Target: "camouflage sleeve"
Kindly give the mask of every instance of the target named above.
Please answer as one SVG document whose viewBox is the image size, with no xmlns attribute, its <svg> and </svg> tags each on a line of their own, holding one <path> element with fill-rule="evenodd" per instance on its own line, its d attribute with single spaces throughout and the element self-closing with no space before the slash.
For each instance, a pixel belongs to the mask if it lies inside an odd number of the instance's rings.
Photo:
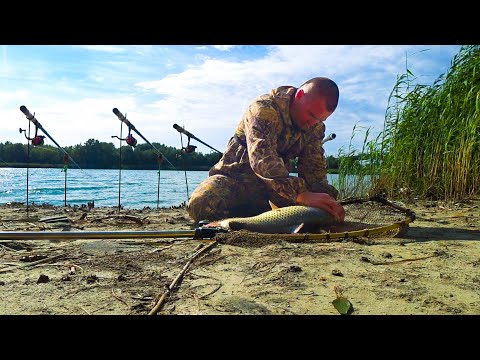
<svg viewBox="0 0 480 360">
<path fill-rule="evenodd" d="M 325 125 L 321 123 L 315 127 L 305 148 L 298 160 L 298 169 L 299 177 L 304 178 L 308 189 L 313 192 L 324 192 L 329 194 L 336 198 L 338 197 L 338 191 L 333 186 L 328 183 L 327 176 L 327 164 L 325 154 L 322 143 L 325 131 Z"/>
<path fill-rule="evenodd" d="M 286 201 L 284 204 L 294 204 L 298 194 L 307 190 L 304 178 L 290 176 L 288 168 L 289 164 L 285 164 L 282 158 L 277 152 L 277 148 L 278 134 L 280 130 L 280 122 L 279 115 L 273 107 L 255 103 L 250 106 L 249 112 L 245 119 L 245 133 L 249 158 L 251 167 L 255 174 L 264 181 L 268 188 Z"/>
</svg>

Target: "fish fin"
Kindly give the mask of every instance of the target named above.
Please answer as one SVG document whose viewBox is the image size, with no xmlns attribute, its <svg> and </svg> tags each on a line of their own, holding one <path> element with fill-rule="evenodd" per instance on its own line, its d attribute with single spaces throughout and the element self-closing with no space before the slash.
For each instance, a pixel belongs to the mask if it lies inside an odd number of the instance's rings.
<svg viewBox="0 0 480 360">
<path fill-rule="evenodd" d="M 221 227 L 226 229 L 230 229 L 230 221 L 232 220 L 228 219 L 224 219 L 224 220 L 219 221 L 219 227 Z"/>
<path fill-rule="evenodd" d="M 202 225 L 202 227 L 216 227 L 220 226 L 220 221 L 215 221 Z"/>
<path fill-rule="evenodd" d="M 280 208 L 274 204 L 274 203 L 269 200 L 269 203 L 273 211 L 274 210 Z"/>
<path fill-rule="evenodd" d="M 222 228 L 227 230 L 231 230 L 230 225 L 230 219 L 223 219 L 225 220 L 220 220 L 212 222 L 209 223 L 202 226 L 204 228 Z"/>
<path fill-rule="evenodd" d="M 305 223 L 301 223 L 301 224 L 297 226 L 297 227 L 293 229 L 292 233 L 299 233 L 304 229 L 305 225 Z"/>
</svg>

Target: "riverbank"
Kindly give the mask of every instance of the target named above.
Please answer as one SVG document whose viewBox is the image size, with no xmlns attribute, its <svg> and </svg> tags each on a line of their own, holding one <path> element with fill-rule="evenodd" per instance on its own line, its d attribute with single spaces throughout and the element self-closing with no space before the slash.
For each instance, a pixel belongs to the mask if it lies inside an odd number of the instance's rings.
<svg viewBox="0 0 480 360">
<path fill-rule="evenodd" d="M 480 200 L 453 204 L 419 200 L 406 206 L 416 212 L 417 218 L 402 235 L 359 241 L 351 239 L 326 243 L 295 243 L 282 240 L 263 244 L 243 242 L 234 245 L 220 242 L 192 260 L 200 245 L 206 248 L 213 240 L 194 240 L 189 237 L 177 238 L 18 240 L 0 240 L 0 314 L 128 314 L 145 315 L 152 311 L 168 287 L 174 283 L 183 269 L 187 269 L 183 277 L 164 298 L 158 314 L 283 314 L 339 315 L 332 303 L 339 293 L 350 302 L 353 315 L 381 314 L 479 314 L 480 267 Z M 72 232 L 166 230 L 194 230 L 196 226 L 183 207 L 160 209 L 132 209 L 73 207 L 58 207 L 47 205 L 30 207 L 28 214 L 23 204 L 0 206 L 0 231 L 26 232 L 65 231 Z"/>
</svg>

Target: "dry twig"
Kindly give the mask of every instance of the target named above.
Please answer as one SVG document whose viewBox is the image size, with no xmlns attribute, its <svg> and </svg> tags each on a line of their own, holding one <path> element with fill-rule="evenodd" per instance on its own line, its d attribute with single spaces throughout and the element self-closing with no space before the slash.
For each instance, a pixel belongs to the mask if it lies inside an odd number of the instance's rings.
<svg viewBox="0 0 480 360">
<path fill-rule="evenodd" d="M 171 244 L 173 245 L 163 247 L 161 248 L 154 249 L 148 252 L 150 253 L 154 253 L 163 251 L 172 247 L 177 244 Z"/>
<path fill-rule="evenodd" d="M 383 262 L 371 260 L 367 261 L 369 262 L 373 265 L 389 265 L 396 264 L 400 263 L 413 261 L 422 260 L 438 256 L 439 255 L 428 255 L 430 256 L 426 256 L 417 258 L 411 258 L 393 261 L 385 262 Z"/>
<path fill-rule="evenodd" d="M 84 307 L 80 306 L 78 307 L 83 310 L 87 315 L 91 315 L 92 314 L 88 312 Z"/>
<path fill-rule="evenodd" d="M 210 244 L 203 248 L 199 248 L 204 245 L 201 244 L 197 247 L 198 249 L 190 258 L 181 271 L 166 290 L 154 307 L 149 313 L 149 315 L 153 315 L 157 314 L 164 302 L 166 298 L 169 294 L 176 286 L 183 276 L 195 258 L 217 245 L 217 241 L 210 242 Z"/>
<path fill-rule="evenodd" d="M 17 252 L 20 250 L 17 250 L 8 246 L 4 245 L 5 244 L 0 244 L 0 248 L 1 247 L 4 249 L 10 251 Z"/>
<path fill-rule="evenodd" d="M 220 289 L 223 285 L 221 282 L 220 284 L 218 284 L 216 288 L 212 291 L 206 294 L 199 297 L 199 299 L 205 299 L 207 297 L 211 295 Z"/>
<path fill-rule="evenodd" d="M 116 299 L 120 301 L 126 305 L 128 307 L 130 306 L 127 302 L 119 297 L 114 293 L 114 289 L 112 287 L 111 292 L 112 296 Z"/>
</svg>

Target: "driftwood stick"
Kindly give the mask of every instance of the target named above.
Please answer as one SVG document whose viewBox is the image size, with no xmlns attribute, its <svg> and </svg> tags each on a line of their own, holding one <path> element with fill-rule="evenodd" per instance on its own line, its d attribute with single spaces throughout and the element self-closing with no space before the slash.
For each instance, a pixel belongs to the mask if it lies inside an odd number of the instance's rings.
<svg viewBox="0 0 480 360">
<path fill-rule="evenodd" d="M 198 256 L 214 247 L 217 243 L 217 241 L 213 241 L 213 242 L 206 246 L 196 251 L 190 258 L 181 271 L 166 290 L 160 298 L 154 307 L 149 313 L 148 315 L 154 315 L 158 313 L 170 292 L 175 288 L 177 284 L 181 279 L 191 264 Z M 202 245 L 200 243 L 199 247 Z"/>
<path fill-rule="evenodd" d="M 46 258 L 36 261 L 24 264 L 22 264 L 9 268 L 0 270 L 0 274 L 2 272 L 6 272 L 14 270 L 21 268 L 31 267 L 36 265 L 39 264 L 47 263 L 62 257 L 66 255 L 62 254 L 59 254 L 48 258 Z"/>
</svg>

